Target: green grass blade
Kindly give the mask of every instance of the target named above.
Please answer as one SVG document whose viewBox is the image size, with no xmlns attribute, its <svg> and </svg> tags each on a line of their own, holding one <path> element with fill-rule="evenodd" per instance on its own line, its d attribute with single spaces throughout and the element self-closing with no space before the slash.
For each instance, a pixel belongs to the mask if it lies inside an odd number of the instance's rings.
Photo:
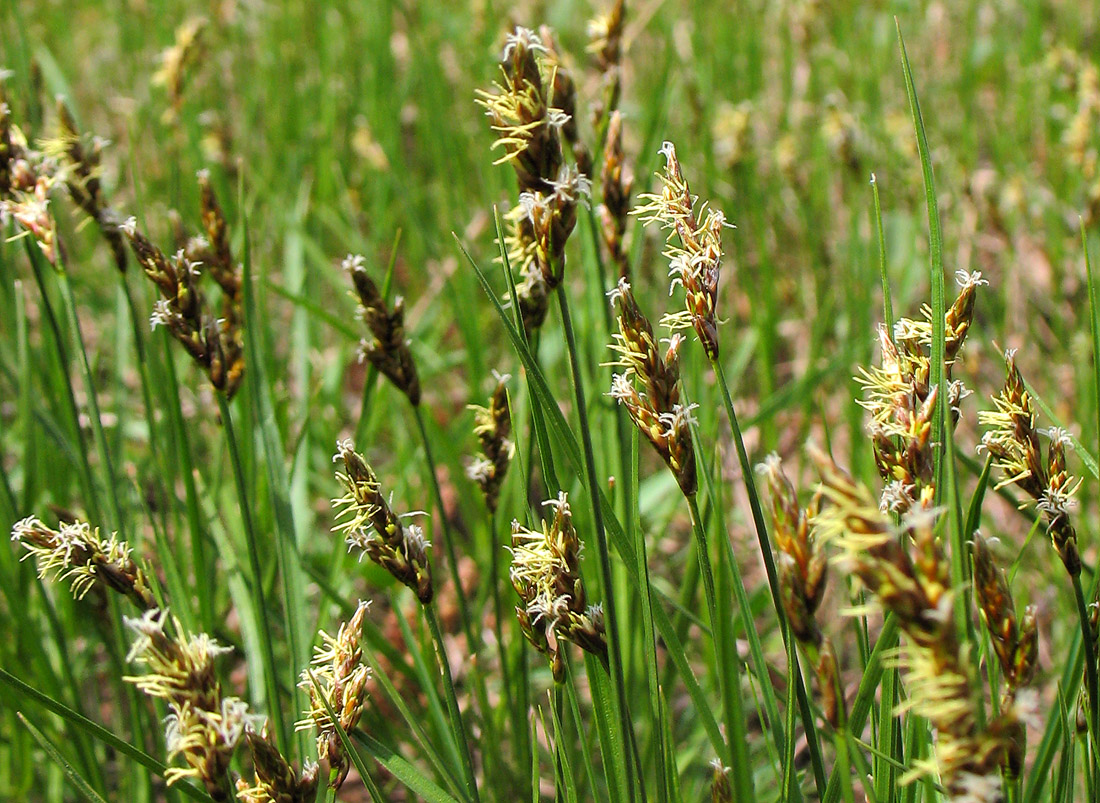
<svg viewBox="0 0 1100 803">
<path fill-rule="evenodd" d="M 384 768 L 411 791 L 427 803 L 456 803 L 457 799 L 450 795 L 425 775 L 413 764 L 393 750 L 370 735 L 358 730 L 353 735 L 374 758 Z"/>
<path fill-rule="evenodd" d="M 78 729 L 163 778 L 167 770 L 167 766 L 138 748 L 124 741 L 103 727 L 63 704 L 43 694 L 0 667 L 0 681 L 12 689 L 20 699 L 27 700 L 57 715 Z M 210 803 L 211 797 L 187 783 L 180 783 L 173 786 L 193 800 Z"/>
<path fill-rule="evenodd" d="M 888 273 L 885 236 L 882 218 L 882 212 L 877 177 L 872 173 L 870 181 L 873 197 L 874 219 L 878 245 L 880 278 L 883 297 L 884 321 L 889 337 L 893 340 L 893 329 L 894 317 L 890 284 Z"/>
<path fill-rule="evenodd" d="M 265 467 L 269 500 L 275 521 L 274 548 L 283 591 L 282 607 L 284 628 L 289 660 L 285 678 L 290 689 L 293 710 L 303 710 L 305 706 L 304 692 L 297 685 L 298 669 L 308 662 L 308 643 L 310 639 L 304 606 L 306 601 L 293 512 L 289 495 L 290 485 L 285 462 L 286 457 L 278 430 L 271 398 L 271 387 L 260 352 L 264 341 L 256 335 L 260 325 L 252 275 L 251 249 L 247 218 L 243 218 L 244 239 L 242 280 L 244 316 L 246 379 L 263 453 L 261 461 Z M 275 716 L 276 732 L 287 736 L 281 712 Z M 299 754 L 306 755 L 307 740 L 302 733 L 297 738 Z M 254 579 L 257 594 L 262 594 L 262 575 L 257 573 Z M 281 707 L 276 697 L 269 702 L 272 708 Z M 249 445 L 256 443 L 254 438 L 248 438 Z M 282 742 L 285 750 L 290 741 Z M 269 608 L 261 606 L 265 614 Z"/>
<path fill-rule="evenodd" d="M 930 385 L 938 389 L 933 420 L 933 442 L 944 444 L 947 397 L 945 362 L 945 316 L 946 310 L 942 236 L 932 163 L 924 122 L 899 21 L 895 18 L 905 84 L 916 137 L 924 185 L 928 224 L 932 329 L 931 366 Z M 951 457 L 938 449 L 934 454 L 934 472 L 937 501 L 941 499 L 944 488 L 944 460 Z"/>
<path fill-rule="evenodd" d="M 107 803 L 65 758 L 41 731 L 34 724 L 30 722 L 22 712 L 16 712 L 17 717 L 29 731 L 34 739 L 47 754 L 62 770 L 65 776 L 77 791 L 93 803 Z"/>
</svg>

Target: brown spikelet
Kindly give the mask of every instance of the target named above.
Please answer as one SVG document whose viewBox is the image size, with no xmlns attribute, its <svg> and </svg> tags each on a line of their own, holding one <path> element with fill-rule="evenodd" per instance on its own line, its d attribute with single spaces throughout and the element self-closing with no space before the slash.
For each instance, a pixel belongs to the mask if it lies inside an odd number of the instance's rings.
<svg viewBox="0 0 1100 803">
<path fill-rule="evenodd" d="M 40 578 L 52 575 L 58 580 L 70 582 L 74 597 L 80 599 L 97 583 L 127 597 L 141 609 L 148 610 L 157 607 L 145 569 L 133 559 L 131 547 L 113 535 L 106 539 L 100 536 L 99 531 L 82 522 L 63 523 L 58 531 L 50 528 L 33 516 L 15 523 L 12 530 L 12 540 L 21 544 L 27 551 L 25 557 L 35 557 Z"/>
<path fill-rule="evenodd" d="M 349 547 L 359 550 L 416 593 L 421 603 L 428 604 L 433 598 L 432 573 L 426 550 L 429 545 L 419 526 L 403 524 L 387 503 L 376 475 L 364 458 L 354 450 L 354 444 L 349 440 L 339 441 L 334 461 L 342 462 L 344 470 L 335 474 L 344 491 L 344 495 L 332 501 L 338 517 L 343 520 L 333 529 L 343 533 Z"/>
<path fill-rule="evenodd" d="M 65 182 L 70 196 L 76 205 L 93 220 L 110 248 L 119 272 L 125 272 L 127 267 L 127 254 L 124 237 L 119 230 L 121 218 L 109 208 L 101 183 L 100 154 L 102 143 L 94 139 L 89 148 L 83 141 L 72 113 L 62 98 L 58 98 L 57 107 L 59 130 L 58 138 L 51 144 L 57 155 L 66 164 Z"/>
<path fill-rule="evenodd" d="M 723 213 L 704 204 L 696 208 L 697 198 L 692 195 L 673 144 L 665 141 L 660 152 L 666 159 L 665 169 L 657 175 L 663 187 L 659 193 L 645 193 L 638 197 L 641 204 L 632 211 L 646 224 L 656 221 L 667 233 L 665 255 L 669 258 L 672 286 L 681 285 L 685 292 L 685 309 L 677 313 L 666 315 L 662 323 L 674 329 L 694 328 L 709 359 L 717 359 L 719 352 L 716 306 L 722 256 L 721 234 L 727 224 Z"/>
<path fill-rule="evenodd" d="M 581 138 L 577 122 L 577 90 L 571 72 L 563 63 L 562 56 L 553 33 L 549 26 L 544 25 L 539 27 L 539 36 L 546 49 L 546 67 L 550 74 L 550 101 L 568 117 L 561 127 L 561 135 L 571 148 L 577 169 L 582 175 L 591 176 L 592 172 L 591 154 Z"/>
<path fill-rule="evenodd" d="M 1014 483 L 1035 500 L 1037 508 L 1043 513 L 1053 545 L 1069 574 L 1076 577 L 1081 571 L 1081 559 L 1078 551 L 1076 531 L 1068 514 L 1076 502 L 1075 495 L 1081 480 L 1069 474 L 1065 462 L 1065 447 L 1070 441 L 1068 434 L 1055 427 L 1045 432 L 1050 441 L 1044 461 L 1033 402 L 1015 363 L 1014 351 L 1005 353 L 1006 367 L 1006 382 L 1000 393 L 993 397 L 995 410 L 979 412 L 979 422 L 989 427 L 982 439 L 982 447 L 987 449 L 1004 478 L 997 488 Z"/>
<path fill-rule="evenodd" d="M 621 278 L 616 289 L 608 295 L 618 310 L 617 319 L 618 332 L 611 347 L 619 356 L 614 365 L 624 368 L 622 372 L 613 375 L 610 396 L 626 407 L 632 420 L 673 472 L 684 495 L 691 496 L 697 491 L 695 455 L 691 432 L 692 407 L 681 403 L 679 383 L 679 352 L 683 338 L 678 333 L 673 335 L 663 353 L 658 347 L 651 323 L 638 306 L 629 282 Z M 635 380 L 641 384 L 640 391 L 636 386 Z"/>
<path fill-rule="evenodd" d="M 170 260 L 156 245 L 137 229 L 136 219 L 131 218 L 120 226 L 120 231 L 125 235 L 138 262 L 146 275 L 157 287 L 162 297 L 157 303 L 150 321 L 154 327 L 164 326 L 206 372 L 213 386 L 231 399 L 239 387 L 243 371 L 239 342 L 239 330 L 228 330 L 212 312 L 199 284 L 201 266 L 189 259 L 182 248 Z"/>
<path fill-rule="evenodd" d="M 413 406 L 420 404 L 421 390 L 418 375 L 406 335 L 404 321 L 404 300 L 399 297 L 395 300 L 392 310 L 388 308 L 377 286 L 367 273 L 364 257 L 357 255 L 348 255 L 343 262 L 343 268 L 350 275 L 360 306 L 360 315 L 371 335 L 360 342 L 360 359 L 366 359 L 408 397 Z"/>
<path fill-rule="evenodd" d="M 630 279 L 630 265 L 624 242 L 627 222 L 630 209 L 630 198 L 633 185 L 633 177 L 625 167 L 622 145 L 622 116 L 616 109 L 611 115 L 608 125 L 604 148 L 604 163 L 601 171 L 602 201 L 599 210 L 602 237 L 612 263 L 617 266 L 620 278 Z"/>
<path fill-rule="evenodd" d="M 248 706 L 236 697 L 224 697 L 214 667 L 215 658 L 229 651 L 205 634 L 186 634 L 177 620 L 173 620 L 174 637 L 166 633 L 167 611 L 149 610 L 139 619 L 124 618 L 125 624 L 137 635 L 126 660 L 144 665 L 145 674 L 123 678 L 149 696 L 165 700 L 169 710 L 166 720 L 166 744 L 170 758 L 181 757 L 187 767 L 171 767 L 165 775 L 169 785 L 183 778 L 198 779 L 215 801 L 229 801 L 232 796 L 228 770 L 237 746 L 246 732 L 254 726 L 256 717 L 249 713 Z"/>
<path fill-rule="evenodd" d="M 362 626 L 369 602 L 360 602 L 351 619 L 342 624 L 335 638 L 320 631 L 321 644 L 315 648 L 310 669 L 302 672 L 299 686 L 309 694 L 310 706 L 296 726 L 296 730 L 312 730 L 315 734 L 319 758 L 327 763 L 333 773 L 328 786 L 338 790 L 348 775 L 351 763 L 329 711 L 334 713 L 341 728 L 346 732 L 351 732 L 359 722 L 366 703 L 367 686 L 372 670 L 362 660 Z"/>
<path fill-rule="evenodd" d="M 12 139 L 12 131 L 11 112 L 4 87 L 4 81 L 0 79 L 0 200 L 6 199 L 10 194 L 12 187 L 12 164 L 15 154 Z"/>
<path fill-rule="evenodd" d="M 612 0 L 610 7 L 605 12 L 598 15 L 588 23 L 588 32 L 589 40 L 588 51 L 594 54 L 597 68 L 601 74 L 601 91 L 592 111 L 593 126 L 597 132 L 601 130 L 610 113 L 618 108 L 621 90 L 622 54 L 622 41 L 625 13 L 625 0 Z"/>
<path fill-rule="evenodd" d="M 498 377 L 498 381 L 487 407 L 473 405 L 475 420 L 474 431 L 478 438 L 483 457 L 470 464 L 468 474 L 479 486 L 490 512 L 495 512 L 499 498 L 500 488 L 515 451 L 515 445 L 511 438 L 511 417 L 508 400 L 506 377 Z"/>
<path fill-rule="evenodd" d="M 880 367 L 860 368 L 856 379 L 863 388 L 864 398 L 858 402 L 871 414 L 868 429 L 871 436 L 877 467 L 885 483 L 879 502 L 883 509 L 902 515 L 912 508 L 929 508 L 935 498 L 933 428 L 939 389 L 930 384 L 932 331 L 931 311 L 926 305 L 923 320 L 899 319 L 890 330 L 884 325 L 878 328 L 878 343 L 881 355 Z M 949 423 L 953 427 L 959 419 L 959 402 L 968 393 L 961 382 L 952 379 L 952 368 L 968 332 L 973 315 L 977 288 L 986 283 L 979 272 L 960 271 L 955 275 L 961 291 L 945 314 L 947 399 Z"/>
<path fill-rule="evenodd" d="M 923 510 L 906 518 L 899 529 L 874 502 L 869 490 L 839 469 L 825 453 L 810 448 L 821 478 L 822 507 L 813 520 L 820 536 L 840 548 L 844 562 L 865 584 L 885 610 L 894 614 L 909 641 L 900 658 L 910 696 L 905 707 L 928 719 L 938 732 L 934 763 L 918 762 L 903 779 L 904 783 L 930 771 L 936 771 L 949 795 L 956 796 L 979 786 L 990 793 L 981 799 L 996 800 L 1000 792 L 999 768 L 1009 762 L 1013 736 L 1022 724 L 1017 706 L 1007 706 L 985 727 L 979 723 L 970 670 L 955 627 L 949 561 L 934 531 L 934 514 Z"/>
<path fill-rule="evenodd" d="M 712 772 L 711 785 L 711 799 L 712 803 L 733 803 L 734 799 L 733 793 L 729 778 L 730 768 L 724 766 L 719 759 L 714 759 L 711 763 Z"/>
<path fill-rule="evenodd" d="M 782 603 L 794 636 L 807 656 L 816 676 L 827 720 L 836 729 L 846 720 L 846 711 L 835 654 L 831 643 L 821 630 L 815 616 L 824 594 L 827 571 L 827 558 L 812 525 L 815 510 L 800 507 L 793 486 L 783 470 L 779 456 L 773 452 L 757 469 L 767 480 L 772 504 L 771 509 Z"/>
<path fill-rule="evenodd" d="M 510 163 L 516 172 L 520 203 L 508 213 L 510 227 L 505 244 L 510 262 L 520 273 L 516 284 L 524 325 L 529 334 L 535 331 L 546 317 L 549 293 L 559 286 L 564 276 L 565 245 L 576 225 L 578 204 L 587 203 L 591 183 L 585 171 L 565 165 L 562 141 L 567 127 L 576 132 L 571 114 L 551 102 L 576 103 L 571 80 L 546 42 L 531 30 L 519 26 L 507 39 L 501 62 L 502 79 L 489 91 L 478 91 L 476 102 L 484 108 L 497 138 L 492 147 L 505 151 L 497 163 Z M 578 166 L 587 159 L 584 151 L 578 159 Z"/>
<path fill-rule="evenodd" d="M 299 775 L 270 739 L 265 729 L 260 733 L 250 731 L 246 733 L 246 740 L 252 754 L 254 778 L 250 785 L 243 777 L 236 780 L 236 795 L 239 803 L 312 803 L 316 797 L 318 781 L 318 766 L 314 763 L 308 763 Z"/>
<path fill-rule="evenodd" d="M 200 61 L 203 51 L 203 36 L 208 24 L 207 19 L 200 17 L 194 17 L 185 21 L 176 29 L 174 44 L 161 53 L 161 65 L 152 78 L 153 85 L 165 87 L 172 106 L 164 112 L 163 119 L 167 124 L 176 122 L 183 100 L 183 94 L 193 66 Z"/>
</svg>

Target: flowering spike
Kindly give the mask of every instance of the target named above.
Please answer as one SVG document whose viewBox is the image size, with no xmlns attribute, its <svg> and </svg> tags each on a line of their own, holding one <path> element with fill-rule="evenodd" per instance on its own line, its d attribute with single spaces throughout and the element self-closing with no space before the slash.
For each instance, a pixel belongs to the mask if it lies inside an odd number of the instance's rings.
<svg viewBox="0 0 1100 803">
<path fill-rule="evenodd" d="M 475 419 L 474 431 L 479 440 L 483 457 L 470 464 L 467 474 L 478 483 L 490 512 L 495 512 L 502 483 L 515 451 L 515 446 L 511 438 L 511 421 L 506 382 L 507 377 L 498 376 L 498 382 L 487 407 L 471 405 Z"/>
<path fill-rule="evenodd" d="M 132 548 L 113 534 L 107 539 L 101 537 L 98 530 L 83 522 L 74 522 L 61 525 L 59 530 L 51 529 L 34 516 L 16 522 L 12 530 L 12 540 L 21 543 L 27 550 L 25 557 L 36 557 L 40 579 L 52 575 L 56 580 L 69 581 L 74 598 L 81 599 L 97 582 L 128 597 L 141 608 L 147 610 L 157 607 L 145 570 L 131 558 Z"/>
<path fill-rule="evenodd" d="M 683 311 L 666 316 L 662 323 L 674 329 L 694 327 L 709 359 L 717 359 L 719 351 L 716 308 L 722 254 L 721 231 L 727 226 L 724 215 L 720 210 L 710 209 L 704 204 L 696 210 L 697 198 L 692 195 L 679 163 L 673 143 L 665 142 L 660 151 L 666 161 L 664 172 L 656 174 L 663 185 L 660 193 L 645 193 L 638 197 L 643 203 L 632 210 L 645 224 L 655 222 L 668 231 L 665 254 L 669 258 L 672 287 L 683 286 L 686 296 L 686 306 Z"/>
<path fill-rule="evenodd" d="M 321 644 L 315 648 L 310 671 L 303 671 L 298 685 L 309 693 L 310 705 L 303 719 L 296 723 L 296 730 L 315 730 L 319 757 L 327 762 L 335 774 L 330 782 L 331 789 L 339 789 L 349 772 L 350 762 L 326 705 L 336 714 L 340 727 L 346 732 L 353 730 L 360 719 L 366 700 L 366 684 L 371 675 L 371 668 L 363 663 L 361 646 L 363 619 L 370 603 L 361 601 L 351 619 L 342 625 L 335 637 L 320 631 Z"/>
<path fill-rule="evenodd" d="M 540 531 L 529 530 L 513 520 L 511 581 L 523 604 L 517 611 L 522 631 L 533 646 L 549 658 L 555 679 L 560 682 L 563 678 L 564 666 L 558 653 L 560 639 L 571 641 L 605 661 L 607 649 L 602 608 L 587 605 L 580 569 L 581 543 L 574 528 L 567 497 L 564 491 L 555 499 L 546 503 L 555 511 L 550 525 L 544 522 Z"/>
<path fill-rule="evenodd" d="M 350 274 L 360 305 L 360 313 L 371 334 L 370 338 L 363 339 L 360 344 L 360 359 L 366 359 L 408 397 L 414 406 L 420 403 L 421 390 L 418 375 L 406 337 L 404 321 L 404 302 L 402 298 L 397 298 L 391 311 L 387 306 L 377 286 L 366 271 L 364 257 L 357 255 L 348 255 L 343 262 L 343 268 Z"/>
<path fill-rule="evenodd" d="M 679 350 L 682 339 L 678 333 L 673 334 L 663 355 L 659 349 L 650 322 L 638 306 L 629 282 L 621 277 L 617 286 L 608 294 L 618 309 L 617 322 L 619 330 L 611 347 L 619 357 L 613 364 L 624 369 L 623 373 L 614 375 L 610 395 L 618 402 L 625 405 L 633 421 L 673 472 L 683 493 L 689 497 L 697 491 L 695 458 L 691 429 L 693 407 L 681 403 L 679 384 Z M 635 386 L 635 379 L 643 385 L 640 391 Z"/>
<path fill-rule="evenodd" d="M 349 549 L 358 549 L 416 593 L 421 603 L 428 604 L 433 598 L 432 573 L 426 550 L 429 545 L 419 526 L 403 524 L 385 500 L 376 475 L 361 455 L 354 451 L 354 444 L 349 440 L 339 441 L 334 460 L 343 462 L 344 470 L 335 474 L 346 494 L 332 501 L 339 519 L 344 519 L 333 530 L 344 533 Z"/>
</svg>

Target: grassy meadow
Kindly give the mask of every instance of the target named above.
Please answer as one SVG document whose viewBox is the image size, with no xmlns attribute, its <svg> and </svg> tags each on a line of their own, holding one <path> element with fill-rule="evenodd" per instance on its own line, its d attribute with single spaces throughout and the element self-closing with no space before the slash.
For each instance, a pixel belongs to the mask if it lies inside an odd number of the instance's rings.
<svg viewBox="0 0 1100 803">
<path fill-rule="evenodd" d="M 0 557 L 0 801 L 731 801 L 1100 801 L 1100 284 L 1100 4 L 1003 0 L 919 3 L 767 2 L 346 2 L 10 0 L 0 11 L 0 531 L 12 534 Z"/>
</svg>

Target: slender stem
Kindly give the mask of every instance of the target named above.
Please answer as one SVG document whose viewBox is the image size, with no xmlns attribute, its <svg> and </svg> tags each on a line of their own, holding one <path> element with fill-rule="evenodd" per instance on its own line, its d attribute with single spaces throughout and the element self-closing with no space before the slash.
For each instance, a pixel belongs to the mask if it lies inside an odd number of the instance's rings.
<svg viewBox="0 0 1100 803">
<path fill-rule="evenodd" d="M 1089 614 L 1079 575 L 1074 575 L 1072 580 L 1081 628 L 1085 655 L 1085 673 L 1088 692 L 1090 757 L 1093 770 L 1093 776 L 1097 778 L 1097 741 L 1100 736 L 1100 683 L 1098 679 L 1096 646 L 1089 619 Z M 1100 799 L 1100 789 L 1093 790 L 1093 800 Z"/>
<path fill-rule="evenodd" d="M 758 542 L 766 572 L 773 603 L 780 625 L 785 645 L 791 638 L 789 624 L 783 607 L 777 572 L 768 539 L 768 533 L 755 482 L 753 470 L 749 460 L 721 362 L 716 356 L 711 362 L 723 399 L 731 429 L 748 498 Z M 797 702 L 806 737 L 817 788 L 822 794 L 826 788 L 824 766 L 814 718 L 796 655 L 792 653 L 795 665 L 791 669 L 792 679 L 796 685 Z"/>
<path fill-rule="evenodd" d="M 95 484 L 80 425 L 79 413 L 72 381 L 69 371 L 69 360 L 60 326 L 46 287 L 43 268 L 44 260 L 36 247 L 27 240 L 27 250 L 41 299 L 60 365 L 60 372 L 65 388 L 65 397 L 73 431 L 74 445 L 80 461 L 80 482 L 85 504 L 91 517 L 98 520 L 102 514 L 98 490 Z"/>
<path fill-rule="evenodd" d="M 503 627 L 504 607 L 500 587 L 501 582 L 497 535 L 498 517 L 494 509 L 489 516 L 489 538 L 490 582 L 494 616 L 494 636 L 496 640 L 502 680 L 504 703 L 509 712 L 515 711 L 513 683 L 503 636 Z M 522 739 L 522 734 L 516 733 L 513 738 Z M 491 712 L 486 712 L 485 716 L 491 719 Z"/>
<path fill-rule="evenodd" d="M 698 560 L 704 587 L 712 638 L 714 643 L 715 675 L 723 702 L 728 728 L 743 721 L 743 713 L 739 694 L 729 688 L 723 668 L 723 657 L 727 655 L 728 645 L 724 641 L 725 630 L 724 623 L 719 617 L 714 575 L 710 558 L 708 538 L 700 516 L 696 495 L 687 496 Z M 722 758 L 732 767 L 746 767 L 749 760 L 745 740 L 727 732 L 727 755 Z M 737 771 L 735 779 L 749 778 L 750 788 L 738 790 L 738 799 L 752 799 L 751 776 Z M 765 677 L 761 682 L 768 682 Z"/>
<path fill-rule="evenodd" d="M 449 525 L 438 479 L 430 442 L 420 406 L 414 404 L 413 409 L 424 450 L 437 510 L 440 527 L 447 555 L 448 568 L 454 588 L 470 655 L 476 654 L 478 644 L 473 635 L 467 603 L 460 580 L 458 568 L 458 555 L 452 532 Z"/>
<path fill-rule="evenodd" d="M 633 497 L 637 484 L 637 430 L 627 437 L 627 449 L 622 448 L 624 435 L 623 430 L 627 423 L 622 410 L 617 407 L 616 413 L 619 429 L 620 447 L 623 454 L 625 507 L 628 512 L 626 526 L 630 528 L 628 532 L 635 534 L 635 547 L 641 584 L 641 593 L 644 654 L 654 718 L 657 757 L 656 766 L 656 777 L 659 799 L 663 799 L 667 792 L 669 774 L 675 769 L 666 767 L 668 752 L 665 730 L 661 725 L 664 720 L 664 701 L 662 696 L 657 663 L 658 645 L 654 629 L 652 593 L 645 537 L 633 514 L 636 501 Z"/>
<path fill-rule="evenodd" d="M 586 478 L 592 505 L 594 526 L 596 534 L 598 561 L 604 596 L 603 600 L 608 646 L 609 672 L 616 694 L 620 723 L 625 745 L 635 741 L 629 712 L 619 640 L 617 609 L 614 593 L 611 562 L 600 499 L 599 485 L 576 342 L 567 296 L 563 287 L 559 286 L 557 295 L 570 362 L 572 379 L 584 452 Z M 638 792 L 634 773 L 627 766 L 628 798 L 635 801 Z"/>
<path fill-rule="evenodd" d="M 495 766 L 498 758 L 499 740 L 488 699 L 488 692 L 485 679 L 476 662 L 482 640 L 476 638 L 464 590 L 460 581 L 457 552 L 452 530 L 448 523 L 429 439 L 420 406 L 416 405 L 413 409 L 424 448 L 442 532 L 447 552 L 448 564 L 458 606 L 468 653 L 474 660 L 469 673 L 481 715 L 487 747 L 483 752 L 486 764 Z"/>
<path fill-rule="evenodd" d="M 257 632 L 261 642 L 260 646 L 266 699 L 269 714 L 275 724 L 274 728 L 280 748 L 285 751 L 290 742 L 279 698 L 276 664 L 263 583 L 263 576 L 259 558 L 260 548 L 252 516 L 252 502 L 249 498 L 245 476 L 229 405 L 223 393 L 215 392 L 229 450 L 246 538 L 252 590 L 256 604 Z"/>
<path fill-rule="evenodd" d="M 438 666 L 442 677 L 446 703 L 451 723 L 463 763 L 467 791 L 474 802 L 480 801 L 472 757 L 470 750 L 470 741 L 463 722 L 458 704 L 452 675 L 446 653 L 443 637 L 433 602 L 423 606 L 425 616 L 433 639 Z"/>
<path fill-rule="evenodd" d="M 61 295 L 83 376 L 95 444 L 109 487 L 106 497 L 111 528 L 117 530 L 125 537 L 118 491 L 119 484 L 116 480 L 109 446 L 103 429 L 100 411 L 90 363 L 85 346 L 67 274 L 61 269 L 58 274 Z"/>
</svg>

